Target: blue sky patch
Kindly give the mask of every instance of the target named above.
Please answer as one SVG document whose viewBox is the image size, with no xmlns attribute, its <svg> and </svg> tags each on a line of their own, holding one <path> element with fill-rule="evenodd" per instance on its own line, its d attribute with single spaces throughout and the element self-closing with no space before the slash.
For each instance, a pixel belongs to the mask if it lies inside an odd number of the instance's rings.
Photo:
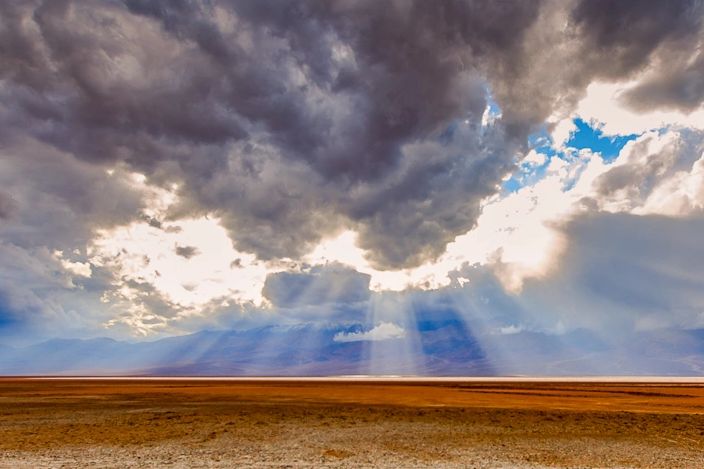
<svg viewBox="0 0 704 469">
<path fill-rule="evenodd" d="M 502 187 L 503 191 L 511 193 L 516 192 L 525 185 L 521 180 L 517 179 L 515 175 L 503 182 Z"/>
<path fill-rule="evenodd" d="M 504 193 L 513 193 L 525 186 L 533 184 L 543 177 L 551 159 L 553 156 L 563 157 L 562 153 L 555 150 L 552 138 L 544 127 L 538 131 L 533 133 L 528 136 L 528 144 L 530 149 L 546 156 L 545 163 L 538 166 L 530 165 L 524 162 L 520 165 L 518 170 L 514 172 L 510 178 L 503 182 L 501 186 Z"/>
<path fill-rule="evenodd" d="M 598 125 L 593 125 L 579 118 L 573 120 L 576 128 L 564 146 L 575 150 L 588 149 L 601 155 L 606 162 L 612 162 L 628 142 L 637 138 L 639 134 L 619 135 L 605 135 Z M 520 165 L 520 169 L 502 184 L 503 193 L 515 192 L 527 185 L 533 184 L 543 177 L 550 160 L 556 156 L 563 159 L 567 157 L 566 152 L 555 148 L 554 142 L 547 128 L 543 127 L 528 136 L 528 144 L 530 149 L 547 157 L 545 164 L 538 166 L 530 166 L 524 163 Z"/>
<path fill-rule="evenodd" d="M 573 120 L 577 130 L 571 134 L 570 139 L 566 142 L 566 146 L 578 149 L 589 149 L 596 153 L 600 153 L 606 161 L 610 161 L 617 157 L 623 147 L 629 142 L 637 138 L 638 134 L 608 136 L 604 135 L 601 129 L 591 126 L 589 123 L 579 118 Z"/>
<path fill-rule="evenodd" d="M 486 97 L 488 110 L 488 115 L 492 117 L 499 117 L 502 113 L 501 107 L 499 105 L 494 99 L 491 90 L 487 89 L 487 93 Z"/>
</svg>

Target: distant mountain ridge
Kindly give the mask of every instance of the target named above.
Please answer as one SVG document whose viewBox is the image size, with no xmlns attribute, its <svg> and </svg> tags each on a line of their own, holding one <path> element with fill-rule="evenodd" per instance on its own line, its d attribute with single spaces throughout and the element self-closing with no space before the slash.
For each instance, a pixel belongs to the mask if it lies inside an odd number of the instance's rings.
<svg viewBox="0 0 704 469">
<path fill-rule="evenodd" d="M 376 341 L 335 341 L 336 333 L 358 331 L 360 326 L 344 328 L 310 324 L 295 326 L 269 326 L 243 330 L 205 331 L 147 342 L 127 342 L 106 338 L 84 339 L 54 339 L 24 347 L 0 346 L 0 375 L 154 375 L 187 376 L 314 376 L 376 374 L 492 376 L 506 374 L 550 375 L 615 374 L 704 375 L 704 330 L 668 331 L 658 334 L 638 333 L 617 347 L 607 345 L 584 329 L 558 336 L 526 331 L 475 337 L 458 321 L 440 321 L 436 323 L 419 323 L 413 339 L 395 339 Z"/>
</svg>

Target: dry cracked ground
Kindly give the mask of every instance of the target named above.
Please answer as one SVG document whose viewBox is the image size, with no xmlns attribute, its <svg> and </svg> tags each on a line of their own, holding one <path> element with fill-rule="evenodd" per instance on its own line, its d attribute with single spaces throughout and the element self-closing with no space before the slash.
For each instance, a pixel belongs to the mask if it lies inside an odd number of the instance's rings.
<svg viewBox="0 0 704 469">
<path fill-rule="evenodd" d="M 333 382 L 186 380 L 52 380 L 0 378 L 0 467 L 16 468 L 59 467 L 508 467 L 621 467 L 704 468 L 704 386 L 694 384 L 556 383 L 509 383 Z"/>
</svg>

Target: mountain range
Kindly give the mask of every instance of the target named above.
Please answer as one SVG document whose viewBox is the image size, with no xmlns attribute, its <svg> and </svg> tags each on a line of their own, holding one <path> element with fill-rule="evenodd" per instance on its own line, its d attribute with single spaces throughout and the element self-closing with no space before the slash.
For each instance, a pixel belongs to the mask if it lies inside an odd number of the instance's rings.
<svg viewBox="0 0 704 469">
<path fill-rule="evenodd" d="M 607 343 L 585 330 L 578 330 L 559 335 L 525 331 L 472 335 L 461 321 L 451 320 L 434 323 L 418 323 L 418 330 L 404 337 L 381 340 L 339 341 L 339 335 L 360 331 L 360 324 L 344 328 L 314 324 L 257 327 L 243 330 L 207 330 L 188 335 L 138 342 L 120 341 L 108 338 L 82 339 L 54 339 L 22 347 L 0 346 L 0 375 L 148 375 L 192 376 L 314 376 L 382 374 L 449 376 L 544 375 L 704 375 L 704 329 L 686 331 L 674 330 L 635 333 L 619 344 Z"/>
</svg>

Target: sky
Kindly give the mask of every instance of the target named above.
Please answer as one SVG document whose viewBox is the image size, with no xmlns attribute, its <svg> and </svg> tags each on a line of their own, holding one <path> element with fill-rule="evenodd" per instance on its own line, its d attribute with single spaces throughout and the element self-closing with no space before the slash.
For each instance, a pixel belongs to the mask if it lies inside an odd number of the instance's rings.
<svg viewBox="0 0 704 469">
<path fill-rule="evenodd" d="M 704 329 L 704 70 L 704 3 L 698 0 L 648 1 L 575 0 L 309 1 L 30 0 L 0 3 L 0 345 L 22 347 L 48 340 L 104 337 L 134 343 L 209 331 L 315 327 L 327 329 L 326 345 L 363 344 L 368 370 L 424 372 L 431 350 L 419 346 L 443 324 L 461 324 L 460 340 L 478 342 L 485 360 L 496 359 L 495 373 L 536 370 L 532 358 L 544 344 L 580 342 L 581 369 L 603 371 L 610 353 L 624 363 L 622 371 L 662 370 L 638 359 L 660 339 L 671 345 Z M 677 356 L 692 373 L 704 373 L 704 343 L 699 347 Z M 375 347 L 402 360 L 388 366 L 373 361 Z M 258 350 L 283 344 L 260 337 Z M 549 352 L 559 359 L 564 347 Z"/>
</svg>

